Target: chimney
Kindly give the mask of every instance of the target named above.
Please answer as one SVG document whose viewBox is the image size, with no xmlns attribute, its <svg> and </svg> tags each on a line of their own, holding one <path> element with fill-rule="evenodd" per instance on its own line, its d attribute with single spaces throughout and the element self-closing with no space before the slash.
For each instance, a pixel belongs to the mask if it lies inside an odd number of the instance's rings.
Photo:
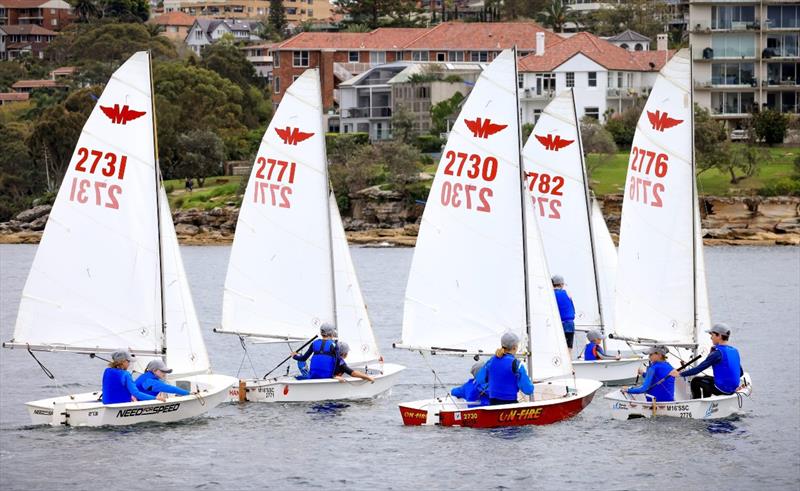
<svg viewBox="0 0 800 491">
<path fill-rule="evenodd" d="M 538 56 L 543 56 L 545 52 L 545 33 L 540 31 L 541 32 L 536 32 L 536 41 L 535 54 Z"/>
<path fill-rule="evenodd" d="M 659 33 L 661 34 L 657 34 L 657 50 L 660 51 L 666 51 L 668 48 L 668 35 L 665 33 Z"/>
</svg>

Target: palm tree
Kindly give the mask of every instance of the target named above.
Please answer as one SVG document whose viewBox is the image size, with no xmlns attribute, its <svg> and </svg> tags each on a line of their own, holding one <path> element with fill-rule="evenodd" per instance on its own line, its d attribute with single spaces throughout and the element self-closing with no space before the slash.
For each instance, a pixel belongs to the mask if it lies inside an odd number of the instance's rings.
<svg viewBox="0 0 800 491">
<path fill-rule="evenodd" d="M 69 3 L 72 5 L 74 11 L 78 16 L 81 22 L 86 23 L 92 18 L 100 18 L 100 10 L 94 0 L 73 0 Z"/>
<path fill-rule="evenodd" d="M 538 20 L 547 27 L 549 27 L 556 32 L 562 32 L 566 23 L 576 21 L 575 14 L 568 5 L 564 4 L 563 0 L 551 0 L 538 15 Z"/>
</svg>

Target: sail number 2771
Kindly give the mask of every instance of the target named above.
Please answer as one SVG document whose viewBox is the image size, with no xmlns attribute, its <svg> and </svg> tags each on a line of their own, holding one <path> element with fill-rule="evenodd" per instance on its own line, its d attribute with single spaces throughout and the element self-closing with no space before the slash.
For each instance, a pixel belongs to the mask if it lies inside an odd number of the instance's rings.
<svg viewBox="0 0 800 491">
<path fill-rule="evenodd" d="M 292 185 L 295 179 L 296 163 L 270 158 L 258 157 L 256 161 L 256 170 L 254 183 L 253 202 L 265 205 L 269 205 L 280 208 L 291 208 L 291 203 L 290 198 L 292 194 Z"/>
<path fill-rule="evenodd" d="M 449 150 L 445 155 L 446 162 L 443 174 L 447 176 L 459 177 L 464 176 L 472 180 L 482 180 L 488 183 L 496 178 L 498 170 L 498 162 L 496 158 L 491 156 L 483 157 L 478 154 L 471 154 Z M 493 195 L 493 190 L 489 187 L 444 180 L 441 189 L 441 204 L 446 207 L 459 208 L 481 212 L 491 212 L 490 199 Z"/>
</svg>

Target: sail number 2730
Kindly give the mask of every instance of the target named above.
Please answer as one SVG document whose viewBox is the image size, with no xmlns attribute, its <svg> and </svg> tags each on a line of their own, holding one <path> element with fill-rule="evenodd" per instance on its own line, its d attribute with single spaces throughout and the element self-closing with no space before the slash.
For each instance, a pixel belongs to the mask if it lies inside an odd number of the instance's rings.
<svg viewBox="0 0 800 491">
<path fill-rule="evenodd" d="M 456 177 L 464 176 L 472 180 L 490 182 L 496 178 L 498 170 L 498 162 L 496 158 L 491 156 L 482 157 L 478 154 L 471 154 L 449 150 L 445 155 L 445 162 L 444 175 Z M 491 212 L 490 199 L 493 195 L 493 190 L 489 187 L 444 180 L 441 189 L 441 204 L 446 207 L 459 208 L 481 212 Z"/>
</svg>

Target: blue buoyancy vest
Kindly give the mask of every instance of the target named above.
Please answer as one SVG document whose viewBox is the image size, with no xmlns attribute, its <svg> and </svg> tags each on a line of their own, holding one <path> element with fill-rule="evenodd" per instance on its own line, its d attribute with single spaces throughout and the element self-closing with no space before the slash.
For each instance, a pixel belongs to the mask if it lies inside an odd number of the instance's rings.
<svg viewBox="0 0 800 491">
<path fill-rule="evenodd" d="M 592 361 L 602 359 L 596 356 L 595 357 L 595 352 L 594 347 L 596 346 L 598 351 L 603 354 L 602 347 L 590 341 L 585 347 L 584 354 L 584 361 Z"/>
<path fill-rule="evenodd" d="M 311 347 L 313 355 L 310 362 L 310 379 L 331 378 L 334 376 L 334 372 L 338 355 L 338 349 L 334 340 L 318 339 L 313 342 Z"/>
<path fill-rule="evenodd" d="M 562 322 L 573 321 L 575 317 L 575 311 L 573 302 L 566 291 L 559 288 L 554 290 L 561 319 Z"/>
<path fill-rule="evenodd" d="M 148 394 L 152 396 L 157 396 L 160 392 L 179 395 L 190 395 L 189 391 L 167 383 L 162 380 L 154 373 L 148 371 L 138 377 L 135 382 L 137 389 L 144 393 Z"/>
<path fill-rule="evenodd" d="M 131 392 L 128 390 L 127 381 L 131 376 L 129 372 L 125 370 L 109 367 L 104 370 L 102 384 L 102 402 L 105 404 L 113 404 L 118 403 L 131 402 Z"/>
<path fill-rule="evenodd" d="M 494 399 L 509 400 L 517 400 L 518 387 L 517 374 L 519 367 L 519 362 L 512 354 L 506 354 L 501 358 L 494 356 L 487 362 L 488 393 L 490 398 Z"/>
<path fill-rule="evenodd" d="M 659 361 L 652 364 L 648 369 L 653 371 L 652 384 L 655 384 L 647 389 L 646 393 L 650 395 L 660 402 L 665 402 L 674 401 L 674 390 L 675 378 L 668 375 L 673 370 L 673 366 L 669 363 L 665 361 Z"/>
<path fill-rule="evenodd" d="M 740 385 L 741 371 L 740 357 L 737 349 L 731 346 L 725 345 L 717 345 L 716 348 L 722 355 L 722 361 L 713 365 L 714 384 L 719 390 L 728 394 L 733 394 Z"/>
</svg>

